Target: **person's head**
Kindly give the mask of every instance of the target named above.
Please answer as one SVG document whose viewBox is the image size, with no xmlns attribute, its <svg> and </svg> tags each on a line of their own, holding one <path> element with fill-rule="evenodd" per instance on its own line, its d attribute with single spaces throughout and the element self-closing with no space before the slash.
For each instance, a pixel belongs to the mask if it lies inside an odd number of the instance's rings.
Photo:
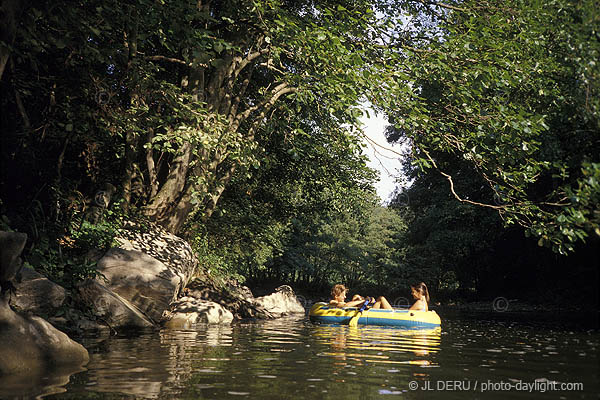
<svg viewBox="0 0 600 400">
<path fill-rule="evenodd" d="M 420 282 L 420 283 L 411 286 L 411 292 L 414 298 L 417 299 L 424 297 L 428 304 L 429 302 L 429 295 L 427 287 L 425 283 L 424 282 Z"/>
<path fill-rule="evenodd" d="M 335 285 L 334 285 L 331 291 L 331 294 L 333 298 L 335 298 L 339 297 L 344 298 L 346 293 L 349 290 L 342 284 L 337 284 Z"/>
</svg>

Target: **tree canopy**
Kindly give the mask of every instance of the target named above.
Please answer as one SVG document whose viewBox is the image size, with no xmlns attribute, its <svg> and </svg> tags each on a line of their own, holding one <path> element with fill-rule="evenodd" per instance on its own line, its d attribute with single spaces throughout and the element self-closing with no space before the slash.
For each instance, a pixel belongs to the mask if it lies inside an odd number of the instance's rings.
<svg viewBox="0 0 600 400">
<path fill-rule="evenodd" d="M 373 31 L 377 29 L 377 21 L 368 1 L 351 2 L 221 1 L 196 2 L 140 0 L 132 3 L 107 1 L 30 3 L 23 13 L 13 51 L 10 73 L 5 79 L 7 93 L 13 92 L 18 101 L 7 100 L 3 107 L 15 107 L 6 124 L 20 125 L 25 134 L 11 137 L 13 148 L 47 148 L 46 156 L 59 160 L 58 166 L 46 172 L 51 181 L 58 176 L 61 186 L 68 170 L 77 169 L 74 185 L 79 186 L 83 176 L 88 176 L 90 185 L 99 185 L 103 179 L 117 186 L 127 206 L 136 206 L 148 217 L 174 232 L 178 232 L 188 218 L 198 214 L 206 218 L 212 214 L 223 191 L 238 168 L 261 163 L 255 135 L 275 116 L 288 119 L 289 126 L 279 133 L 289 137 L 303 132 L 295 128 L 294 114 L 307 107 L 326 111 L 338 126 L 355 124 L 360 113 L 357 108 L 365 86 L 373 79 L 368 61 L 374 48 Z M 11 163 L 20 163 L 20 158 L 8 151 L 5 158 Z M 42 169 L 46 160 L 30 160 L 33 169 Z M 107 174 L 107 165 L 119 166 Z"/>
<path fill-rule="evenodd" d="M 540 245 L 549 245 L 562 254 L 573 251 L 573 243 L 592 235 L 599 236 L 600 168 L 598 156 L 600 152 L 600 68 L 598 64 L 600 45 L 598 29 L 600 18 L 593 1 L 572 2 L 557 0 L 547 2 L 491 1 L 467 1 L 453 3 L 405 2 L 399 6 L 408 12 L 394 19 L 384 43 L 395 52 L 390 57 L 390 91 L 373 99 L 387 112 L 394 127 L 390 132 L 391 141 L 405 136 L 414 147 L 414 161 L 424 169 L 434 168 L 447 179 L 451 193 L 460 201 L 497 210 L 507 224 L 520 224 L 539 239 Z M 455 187 L 455 178 L 440 166 L 435 154 L 449 154 L 468 161 L 484 180 L 494 199 L 485 203 L 475 202 Z"/>
<path fill-rule="evenodd" d="M 322 288 L 336 281 L 372 288 L 405 287 L 410 280 L 427 279 L 438 290 L 485 288 L 493 279 L 511 281 L 512 268 L 495 264 L 493 259 L 524 233 L 559 254 L 586 254 L 600 239 L 600 173 L 599 18 L 594 1 L 553 0 L 545 2 L 498 1 L 350 0 L 206 0 L 64 1 L 43 2 L 0 0 L 0 127 L 2 134 L 0 185 L 1 228 L 27 231 L 32 239 L 25 258 L 64 280 L 84 278 L 95 272 L 86 259 L 89 248 L 110 246 L 115 231 L 126 220 L 151 221 L 192 241 L 205 267 L 252 281 L 281 280 Z M 367 101 L 389 118 L 388 140 L 407 144 L 411 152 L 402 165 L 413 186 L 400 190 L 391 207 L 382 207 L 374 195 L 375 172 L 367 168 L 361 145 L 360 115 Z M 69 265 L 65 254 L 81 256 L 84 267 Z"/>
</svg>

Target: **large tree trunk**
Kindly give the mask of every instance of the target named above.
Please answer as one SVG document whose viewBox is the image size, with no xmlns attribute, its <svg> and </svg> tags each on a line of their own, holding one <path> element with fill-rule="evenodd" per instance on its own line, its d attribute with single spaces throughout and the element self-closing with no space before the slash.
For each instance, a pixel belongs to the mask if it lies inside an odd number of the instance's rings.
<svg viewBox="0 0 600 400">
<path fill-rule="evenodd" d="M 166 181 L 156 195 L 145 208 L 145 214 L 171 232 L 176 232 L 175 226 L 180 227 L 182 224 L 175 224 L 172 220 L 178 212 L 177 207 L 185 193 L 190 160 L 192 156 L 192 145 L 189 141 L 185 141 L 182 146 L 180 153 L 173 161 Z"/>
<path fill-rule="evenodd" d="M 228 54 L 222 53 L 219 67 L 212 67 L 199 63 L 188 64 L 184 61 L 158 56 L 151 56 L 151 60 L 161 60 L 189 67 L 182 79 L 182 87 L 189 92 L 199 108 L 205 108 L 209 115 L 203 128 L 208 136 L 219 138 L 216 146 L 197 151 L 186 137 L 178 150 L 178 154 L 169 167 L 167 178 L 145 208 L 145 214 L 168 230 L 175 233 L 179 231 L 189 217 L 198 214 L 203 218 L 209 218 L 215 210 L 219 200 L 240 162 L 229 160 L 228 155 L 233 147 L 243 146 L 254 141 L 255 133 L 264 122 L 268 111 L 273 108 L 279 98 L 296 90 L 282 81 L 275 81 L 265 87 L 265 92 L 262 98 L 245 101 L 246 92 L 252 81 L 256 64 L 270 65 L 268 61 L 270 46 L 262 34 L 258 33 L 256 37 L 246 39 L 246 51 Z M 147 153 L 146 158 L 152 161 L 152 155 Z M 206 7 L 211 3 L 201 4 L 197 7 Z M 243 137 L 237 135 L 243 129 Z M 148 175 L 152 177 L 153 172 L 148 170 Z"/>
<path fill-rule="evenodd" d="M 126 209 L 131 204 L 132 184 L 135 172 L 135 160 L 137 155 L 139 138 L 132 132 L 127 132 L 125 140 L 125 171 L 122 183 L 124 203 Z M 133 8 L 129 16 L 129 25 L 127 28 L 124 45 L 128 52 L 127 70 L 130 71 L 137 55 L 138 17 Z M 131 95 L 131 104 L 134 105 L 139 101 L 138 94 L 134 91 Z"/>
</svg>

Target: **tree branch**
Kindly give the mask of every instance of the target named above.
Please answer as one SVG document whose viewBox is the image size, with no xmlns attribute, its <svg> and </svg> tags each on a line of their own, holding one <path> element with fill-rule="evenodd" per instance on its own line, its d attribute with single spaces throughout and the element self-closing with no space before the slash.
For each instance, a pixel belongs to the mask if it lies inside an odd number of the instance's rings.
<svg viewBox="0 0 600 400">
<path fill-rule="evenodd" d="M 23 123 L 26 130 L 29 130 L 31 127 L 30 121 L 20 95 L 16 87 L 14 89 L 15 98 L 15 102 L 17 106 L 17 108 L 23 120 Z M 11 57 L 10 62 L 10 66 L 13 74 L 17 72 L 16 71 L 13 59 Z"/>
<path fill-rule="evenodd" d="M 248 87 L 253 70 L 253 66 L 247 71 L 247 76 L 242 83 L 241 86 L 237 92 L 236 97 L 232 101 L 228 116 L 228 120 L 230 124 L 234 122 L 238 108 L 242 98 L 245 94 Z"/>
<path fill-rule="evenodd" d="M 144 57 L 145 60 L 154 61 L 164 61 L 179 64 L 188 67 L 192 67 L 194 63 L 189 63 L 183 60 L 159 55 L 154 55 L 156 56 L 148 56 Z M 208 64 L 196 64 L 199 66 L 203 68 L 208 68 Z"/>
<path fill-rule="evenodd" d="M 246 58 L 242 59 L 236 67 L 232 70 L 234 79 L 238 76 L 241 71 L 251 62 L 257 58 L 263 55 L 268 53 L 270 50 L 269 48 L 265 48 L 248 55 Z"/>
<path fill-rule="evenodd" d="M 256 117 L 247 133 L 247 136 L 250 140 L 254 138 L 254 135 L 260 124 L 263 120 L 265 116 L 267 111 L 270 110 L 278 99 L 285 94 L 295 92 L 297 89 L 294 87 L 284 87 L 278 90 L 276 89 L 284 85 L 283 83 L 273 90 L 275 94 L 263 105 L 263 109 L 260 114 Z"/>
<path fill-rule="evenodd" d="M 157 177 L 154 160 L 153 158 L 152 141 L 154 137 L 154 132 L 153 128 L 149 128 L 147 140 L 149 146 L 146 152 L 146 160 L 149 178 L 149 182 L 151 191 L 150 194 L 150 198 L 153 198 L 157 194 L 158 190 L 158 184 Z"/>
<path fill-rule="evenodd" d="M 465 12 L 469 11 L 467 9 L 454 6 L 442 3 L 437 3 L 430 1 L 429 2 L 423 1 L 419 1 L 423 4 L 426 5 L 435 6 L 455 11 Z"/>
<path fill-rule="evenodd" d="M 505 210 L 507 206 L 498 206 L 477 202 L 462 198 L 455 192 L 454 187 L 454 183 L 451 175 L 445 173 L 439 169 L 437 165 L 433 159 L 427 151 L 428 150 L 421 149 L 426 155 L 429 160 L 440 174 L 446 178 L 449 182 L 451 192 L 456 199 L 461 202 L 497 210 Z"/>
<path fill-rule="evenodd" d="M 242 113 L 236 118 L 236 122 L 241 123 L 241 121 L 247 118 L 251 114 L 255 111 L 261 108 L 265 108 L 265 111 L 269 109 L 282 95 L 296 91 L 296 88 L 292 87 L 289 87 L 287 82 L 283 82 L 274 88 L 271 92 L 272 96 L 264 99 L 259 103 L 249 108 Z"/>
</svg>

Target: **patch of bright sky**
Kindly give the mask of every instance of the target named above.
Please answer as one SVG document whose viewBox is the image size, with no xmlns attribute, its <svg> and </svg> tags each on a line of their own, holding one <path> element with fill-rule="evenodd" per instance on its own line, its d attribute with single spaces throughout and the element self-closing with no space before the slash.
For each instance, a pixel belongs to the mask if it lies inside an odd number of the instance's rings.
<svg viewBox="0 0 600 400">
<path fill-rule="evenodd" d="M 368 117 L 366 112 L 360 120 L 364 125 L 364 133 L 366 137 L 363 137 L 363 151 L 369 158 L 368 166 L 380 172 L 379 181 L 376 184 L 377 195 L 381 198 L 383 204 L 388 203 L 391 195 L 400 184 L 401 170 L 401 156 L 397 153 L 401 153 L 400 146 L 395 146 L 387 142 L 384 133 L 387 124 L 387 119 L 381 114 L 377 115 L 372 109 L 368 109 Z M 395 151 L 385 150 L 390 148 Z"/>
</svg>

